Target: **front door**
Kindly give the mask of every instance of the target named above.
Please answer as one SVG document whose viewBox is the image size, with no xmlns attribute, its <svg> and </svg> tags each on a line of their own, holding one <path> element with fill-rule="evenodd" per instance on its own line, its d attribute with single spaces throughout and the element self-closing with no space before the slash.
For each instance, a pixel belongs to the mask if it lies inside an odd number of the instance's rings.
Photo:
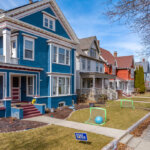
<svg viewBox="0 0 150 150">
<path fill-rule="evenodd" d="M 0 76 L 0 100 L 3 99 L 3 76 Z"/>
<path fill-rule="evenodd" d="M 20 77 L 12 77 L 12 91 L 11 89 L 12 100 L 16 100 L 20 101 Z"/>
</svg>

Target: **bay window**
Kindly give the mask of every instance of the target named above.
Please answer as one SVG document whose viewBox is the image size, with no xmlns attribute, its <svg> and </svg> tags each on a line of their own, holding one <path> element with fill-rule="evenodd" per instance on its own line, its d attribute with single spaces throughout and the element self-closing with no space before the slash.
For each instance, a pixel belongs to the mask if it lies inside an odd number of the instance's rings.
<svg viewBox="0 0 150 150">
<path fill-rule="evenodd" d="M 56 76 L 51 78 L 53 79 L 52 85 L 53 93 L 52 91 L 52 96 L 56 96 L 70 94 L 70 77 L 60 77 Z"/>
<path fill-rule="evenodd" d="M 82 58 L 82 70 L 85 70 L 86 68 L 86 59 L 84 58 Z"/>
<path fill-rule="evenodd" d="M 55 31 L 55 19 L 52 18 L 52 17 L 45 15 L 43 17 L 43 25 L 44 27 L 49 29 Z"/>
<path fill-rule="evenodd" d="M 96 72 L 100 71 L 99 70 L 99 66 L 97 65 L 99 65 L 97 61 L 96 63 Z"/>
<path fill-rule="evenodd" d="M 89 60 L 87 60 L 87 70 L 90 71 L 91 69 L 91 61 Z"/>
<path fill-rule="evenodd" d="M 103 73 L 104 65 L 102 64 L 100 64 L 100 73 Z"/>
<path fill-rule="evenodd" d="M 27 96 L 33 96 L 34 94 L 34 77 L 33 76 L 29 76 L 28 78 L 27 76 Z"/>
<path fill-rule="evenodd" d="M 53 63 L 61 64 L 66 65 L 70 65 L 70 50 L 68 50 L 64 48 L 54 45 L 52 45 L 52 57 Z"/>
</svg>

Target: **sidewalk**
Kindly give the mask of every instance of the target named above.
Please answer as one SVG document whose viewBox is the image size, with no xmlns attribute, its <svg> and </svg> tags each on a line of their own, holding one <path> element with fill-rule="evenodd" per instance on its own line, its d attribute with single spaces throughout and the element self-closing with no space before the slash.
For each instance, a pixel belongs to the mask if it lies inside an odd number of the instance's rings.
<svg viewBox="0 0 150 150">
<path fill-rule="evenodd" d="M 144 132 L 142 136 L 137 138 L 136 137 L 131 140 L 128 144 L 128 146 L 129 146 L 135 150 L 150 150 L 150 125 Z"/>
<path fill-rule="evenodd" d="M 70 121 L 63 120 L 49 117 L 45 116 L 38 116 L 40 117 L 35 117 L 27 119 L 24 120 L 35 121 L 51 124 L 52 124 L 65 127 L 71 128 L 84 131 L 90 132 L 103 135 L 114 138 L 118 138 L 122 136 L 125 132 L 125 130 L 114 129 L 112 128 L 98 126 L 92 125 L 81 123 Z"/>
</svg>

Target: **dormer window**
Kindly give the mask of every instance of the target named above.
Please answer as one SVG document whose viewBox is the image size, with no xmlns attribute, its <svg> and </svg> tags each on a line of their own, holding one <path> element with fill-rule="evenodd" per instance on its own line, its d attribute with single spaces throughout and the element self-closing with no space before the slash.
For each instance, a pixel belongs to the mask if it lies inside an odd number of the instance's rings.
<svg viewBox="0 0 150 150">
<path fill-rule="evenodd" d="M 48 15 L 43 14 L 43 25 L 44 27 L 49 29 L 55 31 L 55 19 L 53 17 L 52 18 L 50 14 Z"/>
<path fill-rule="evenodd" d="M 96 58 L 96 50 L 92 48 L 90 50 L 90 56 Z"/>
</svg>

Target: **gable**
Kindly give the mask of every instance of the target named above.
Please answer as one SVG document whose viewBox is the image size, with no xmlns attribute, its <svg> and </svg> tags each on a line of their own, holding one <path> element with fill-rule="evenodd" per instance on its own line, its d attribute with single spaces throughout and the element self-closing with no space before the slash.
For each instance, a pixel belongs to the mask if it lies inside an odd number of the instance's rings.
<svg viewBox="0 0 150 150">
<path fill-rule="evenodd" d="M 62 25 L 60 21 L 53 11 L 50 7 L 46 8 L 44 9 L 29 15 L 19 19 L 22 21 L 28 23 L 35 26 L 43 29 L 56 34 L 60 36 L 64 37 L 68 39 L 71 39 L 65 29 Z M 43 19 L 44 15 L 43 12 L 45 12 L 56 18 L 55 21 L 55 31 L 54 31 L 43 26 Z"/>
</svg>

